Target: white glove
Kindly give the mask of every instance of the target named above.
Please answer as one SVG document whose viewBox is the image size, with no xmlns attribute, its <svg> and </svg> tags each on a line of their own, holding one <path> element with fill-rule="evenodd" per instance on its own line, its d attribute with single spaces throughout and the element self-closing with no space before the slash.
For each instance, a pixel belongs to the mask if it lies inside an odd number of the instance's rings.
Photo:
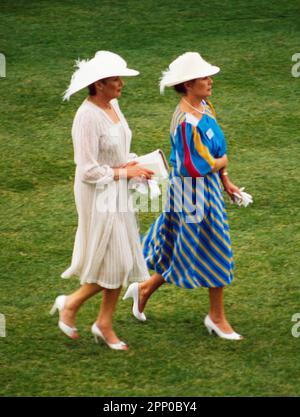
<svg viewBox="0 0 300 417">
<path fill-rule="evenodd" d="M 234 203 L 236 204 L 240 207 L 245 206 L 243 207 L 247 207 L 250 203 L 253 203 L 253 199 L 251 195 L 243 191 L 246 188 L 244 187 L 243 187 L 239 189 L 241 195 L 240 195 L 237 193 L 233 193 L 234 197 L 234 199 L 230 201 L 233 205 Z"/>
<path fill-rule="evenodd" d="M 150 198 L 151 200 L 157 198 L 161 195 L 161 192 L 157 181 L 152 179 L 147 180 L 150 191 Z"/>
<path fill-rule="evenodd" d="M 143 179 L 137 179 L 135 180 L 131 180 L 130 183 L 130 189 L 134 189 L 140 193 L 143 194 L 148 194 L 148 189 L 150 189 L 150 198 L 151 200 L 156 198 L 160 196 L 161 192 L 157 181 L 151 179 L 147 180 Z"/>
</svg>

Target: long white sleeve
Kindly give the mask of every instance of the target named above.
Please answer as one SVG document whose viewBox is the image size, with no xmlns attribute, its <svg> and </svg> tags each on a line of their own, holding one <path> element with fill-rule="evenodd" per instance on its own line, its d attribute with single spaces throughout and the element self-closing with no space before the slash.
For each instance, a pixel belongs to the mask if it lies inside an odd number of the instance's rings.
<svg viewBox="0 0 300 417">
<path fill-rule="evenodd" d="M 74 119 L 72 130 L 73 143 L 74 147 L 74 157 L 79 173 L 81 181 L 93 184 L 106 184 L 114 180 L 114 171 L 109 165 L 99 165 L 98 161 L 99 147 L 99 138 L 101 134 L 98 122 L 94 114 L 87 111 L 82 111 L 77 113 Z"/>
</svg>

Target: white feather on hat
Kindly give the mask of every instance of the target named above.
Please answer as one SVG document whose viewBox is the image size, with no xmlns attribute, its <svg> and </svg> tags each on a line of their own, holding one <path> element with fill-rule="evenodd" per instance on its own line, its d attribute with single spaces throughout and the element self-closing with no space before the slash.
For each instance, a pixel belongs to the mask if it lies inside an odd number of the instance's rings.
<svg viewBox="0 0 300 417">
<path fill-rule="evenodd" d="M 69 86 L 63 96 L 63 100 L 69 100 L 70 96 L 85 87 L 101 79 L 114 76 L 135 76 L 139 74 L 139 72 L 135 70 L 127 68 L 127 63 L 121 56 L 109 51 L 98 51 L 92 59 L 88 60 L 82 59 L 84 60 L 77 59 L 74 66 L 77 68 L 73 74 Z"/>
<path fill-rule="evenodd" d="M 85 64 L 89 61 L 85 59 L 81 60 L 78 58 L 75 62 L 74 67 L 78 69 L 72 74 L 72 75 L 70 83 L 68 88 L 64 93 L 63 100 L 69 100 L 70 96 L 75 92 L 72 92 L 72 87 L 75 80 L 78 76 L 79 72 L 83 70 L 84 64 Z"/>
</svg>

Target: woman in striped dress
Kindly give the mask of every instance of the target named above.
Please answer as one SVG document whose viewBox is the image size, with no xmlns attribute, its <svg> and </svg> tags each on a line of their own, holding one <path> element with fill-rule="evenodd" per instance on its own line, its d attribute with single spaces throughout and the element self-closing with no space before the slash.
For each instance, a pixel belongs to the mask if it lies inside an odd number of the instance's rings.
<svg viewBox="0 0 300 417">
<path fill-rule="evenodd" d="M 155 290 L 165 282 L 189 289 L 204 287 L 209 289 L 210 303 L 210 310 L 204 321 L 205 325 L 210 333 L 214 332 L 219 336 L 227 339 L 238 340 L 243 338 L 234 331 L 226 319 L 223 304 L 223 288 L 231 283 L 233 276 L 233 259 L 226 211 L 223 198 L 221 183 L 232 198 L 234 192 L 239 193 L 239 189 L 229 181 L 227 170 L 226 142 L 225 137 L 216 120 L 215 113 L 207 98 L 211 95 L 213 82 L 211 76 L 218 72 L 219 68 L 211 65 L 202 59 L 198 53 L 186 53 L 175 60 L 164 74 L 161 83 L 161 91 L 166 86 L 174 86 L 176 91 L 181 95 L 181 100 L 175 110 L 171 124 L 171 153 L 170 162 L 173 167 L 169 179 L 167 204 L 164 211 L 153 224 L 143 239 L 143 250 L 147 265 L 156 273 L 148 280 L 139 284 L 135 283 L 130 286 L 125 297 L 133 296 L 134 300 L 134 315 L 141 320 L 147 319 L 142 312 L 148 299 Z"/>
</svg>

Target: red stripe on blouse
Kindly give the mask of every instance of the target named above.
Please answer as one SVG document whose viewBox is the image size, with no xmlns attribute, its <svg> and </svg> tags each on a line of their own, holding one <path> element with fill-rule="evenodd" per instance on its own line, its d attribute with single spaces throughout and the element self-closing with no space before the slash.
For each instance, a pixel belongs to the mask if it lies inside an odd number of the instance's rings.
<svg viewBox="0 0 300 417">
<path fill-rule="evenodd" d="M 191 156 L 189 148 L 187 144 L 186 135 L 186 124 L 184 121 L 181 125 L 181 130 L 183 139 L 184 147 L 184 165 L 189 173 L 191 177 L 197 177 L 201 176 L 201 175 L 194 165 L 191 159 Z"/>
</svg>

